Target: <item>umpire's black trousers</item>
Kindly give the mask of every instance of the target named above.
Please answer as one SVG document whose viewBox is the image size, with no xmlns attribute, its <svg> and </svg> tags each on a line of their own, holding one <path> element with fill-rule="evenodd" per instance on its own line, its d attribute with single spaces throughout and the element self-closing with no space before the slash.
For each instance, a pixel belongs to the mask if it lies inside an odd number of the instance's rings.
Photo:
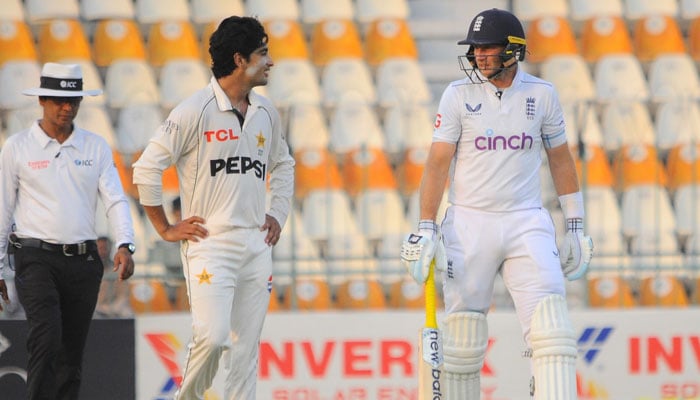
<svg viewBox="0 0 700 400">
<path fill-rule="evenodd" d="M 81 367 L 84 349 L 90 324 L 96 304 L 103 268 L 97 249 L 90 246 L 85 254 L 69 256 L 59 251 L 24 246 L 14 250 L 16 270 L 15 280 L 18 297 L 25 311 L 28 323 L 28 334 L 27 341 L 28 359 L 27 400 L 73 400 L 78 399 L 81 376 Z"/>
</svg>

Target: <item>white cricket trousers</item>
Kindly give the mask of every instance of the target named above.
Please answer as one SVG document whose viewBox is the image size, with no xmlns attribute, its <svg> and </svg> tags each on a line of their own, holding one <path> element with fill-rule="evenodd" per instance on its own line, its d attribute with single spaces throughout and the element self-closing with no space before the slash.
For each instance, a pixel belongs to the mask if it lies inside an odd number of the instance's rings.
<svg viewBox="0 0 700 400">
<path fill-rule="evenodd" d="M 221 361 L 226 374 L 224 399 L 229 400 L 255 400 L 260 336 L 269 302 L 271 283 L 270 279 L 272 269 L 271 248 L 264 241 L 266 232 L 255 229 L 237 229 L 212 236 L 198 242 L 186 242 L 182 248 L 183 268 L 187 285 L 192 317 L 193 330 L 182 377 L 182 384 L 175 397 L 178 400 L 203 400 L 205 391 L 210 388 Z"/>
<path fill-rule="evenodd" d="M 532 316 L 539 301 L 552 294 L 565 295 L 565 284 L 558 253 L 553 222 L 547 209 L 540 208 L 504 213 L 485 212 L 451 205 L 441 226 L 448 264 L 447 270 L 443 274 L 444 297 L 446 313 L 475 311 L 487 314 L 491 304 L 496 275 L 501 272 L 505 285 L 513 300 L 525 341 L 529 347 L 529 335 Z"/>
</svg>

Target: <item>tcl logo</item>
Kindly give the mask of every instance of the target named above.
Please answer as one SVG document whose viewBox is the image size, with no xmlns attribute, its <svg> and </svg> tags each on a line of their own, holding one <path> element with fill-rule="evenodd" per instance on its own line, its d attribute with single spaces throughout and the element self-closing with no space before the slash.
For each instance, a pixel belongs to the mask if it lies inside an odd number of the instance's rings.
<svg viewBox="0 0 700 400">
<path fill-rule="evenodd" d="M 235 134 L 233 129 L 220 129 L 218 130 L 212 130 L 206 131 L 202 134 L 206 137 L 206 142 L 212 142 L 213 139 L 218 142 L 222 142 L 232 140 L 238 140 L 239 136 Z"/>
<path fill-rule="evenodd" d="M 688 337 L 678 336 L 674 336 L 669 338 L 649 337 L 645 338 L 639 337 L 630 337 L 629 342 L 629 372 L 633 374 L 659 374 L 664 366 L 672 373 L 681 373 L 692 368 L 696 371 L 700 370 L 700 336 L 693 335 Z"/>
</svg>

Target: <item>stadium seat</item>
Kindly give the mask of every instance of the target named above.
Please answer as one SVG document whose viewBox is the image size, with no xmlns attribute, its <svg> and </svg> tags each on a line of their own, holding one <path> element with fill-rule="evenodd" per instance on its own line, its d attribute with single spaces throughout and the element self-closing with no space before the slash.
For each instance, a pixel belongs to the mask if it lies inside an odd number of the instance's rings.
<svg viewBox="0 0 700 400">
<path fill-rule="evenodd" d="M 328 64 L 332 60 L 338 58 L 364 58 L 364 52 L 360 34 L 357 27 L 352 19 L 329 19 L 314 24 L 310 36 L 311 60 L 318 67 L 322 67 Z"/>
<path fill-rule="evenodd" d="M 275 66 L 270 71 L 267 87 L 267 92 L 270 98 L 279 107 L 283 108 L 288 107 L 302 99 L 304 102 L 314 104 L 321 104 L 321 95 L 320 84 L 317 72 L 312 63 L 306 59 L 283 59 L 275 62 Z"/>
<path fill-rule="evenodd" d="M 25 7 L 27 22 L 31 24 L 46 20 L 61 19 L 76 19 L 80 16 L 78 0 L 25 0 Z"/>
<path fill-rule="evenodd" d="M 343 97 L 333 111 L 331 117 L 329 126 L 330 130 L 330 149 L 339 156 L 343 156 L 347 153 L 362 147 L 384 149 L 385 142 L 378 119 L 377 115 L 373 108 L 368 104 L 356 93 L 350 92 Z"/>
<path fill-rule="evenodd" d="M 277 0 L 273 2 L 268 0 L 246 0 L 245 5 L 247 15 L 255 15 L 263 22 L 270 20 L 287 20 L 300 21 L 300 8 L 297 0 Z"/>
<path fill-rule="evenodd" d="M 137 187 L 133 183 L 132 164 L 137 160 L 141 153 L 122 154 L 115 150 L 113 150 L 113 160 L 118 173 L 125 193 L 131 198 L 138 199 L 139 196 Z"/>
<path fill-rule="evenodd" d="M 603 146 L 604 140 L 602 130 L 598 118 L 597 109 L 594 103 L 582 100 L 574 102 L 562 102 L 562 108 L 566 125 L 567 142 L 574 153 L 578 152 L 578 148 L 581 143 L 588 146 Z"/>
<path fill-rule="evenodd" d="M 154 72 L 151 67 L 145 60 L 131 59 L 121 59 L 113 62 L 107 68 L 105 78 L 105 91 L 109 93 L 108 102 L 109 107 L 117 109 L 124 107 L 131 104 L 159 104 L 159 93 Z"/>
<path fill-rule="evenodd" d="M 143 151 L 149 141 L 155 134 L 163 120 L 163 116 L 159 104 L 131 104 L 119 109 L 116 124 L 117 150 L 121 153 L 131 154 Z"/>
<path fill-rule="evenodd" d="M 637 303 L 633 295 L 632 290 L 627 282 L 621 277 L 594 277 L 588 279 L 588 292 L 589 304 L 591 307 L 604 308 L 631 308 L 636 307 Z"/>
<path fill-rule="evenodd" d="M 186 59 L 172 59 L 164 63 L 159 73 L 159 84 L 160 102 L 161 106 L 167 110 L 174 108 L 180 102 L 205 86 L 209 83 L 211 76 L 211 72 L 202 62 L 199 58 L 195 59 Z"/>
<path fill-rule="evenodd" d="M 55 19 L 41 24 L 37 38 L 39 56 L 42 63 L 51 62 L 61 62 L 66 59 L 77 59 L 92 60 L 92 55 L 89 42 L 83 30 L 81 22 L 76 19 Z"/>
<path fill-rule="evenodd" d="M 401 162 L 396 169 L 396 173 L 399 189 L 402 195 L 409 196 L 418 190 L 419 190 L 425 165 L 429 152 L 429 147 L 414 147 L 406 150 L 403 155 Z"/>
<path fill-rule="evenodd" d="M 318 279 L 311 279 L 301 278 L 296 281 L 295 285 L 290 285 L 285 288 L 282 306 L 286 309 L 305 311 L 315 311 L 328 310 L 334 307 L 332 297 L 331 289 L 326 281 Z"/>
<path fill-rule="evenodd" d="M 654 185 L 658 185 L 662 187 L 667 187 L 668 181 L 665 169 L 653 144 L 637 144 L 623 146 L 620 150 L 616 152 L 612 164 L 616 189 L 619 193 L 636 186 Z"/>
<path fill-rule="evenodd" d="M 212 66 L 212 61 L 211 56 L 209 52 L 209 41 L 213 33 L 219 25 L 220 21 L 212 21 L 207 23 L 201 28 L 200 41 L 200 49 L 201 57 L 206 66 Z M 272 60 L 277 61 L 276 58 Z M 267 31 L 269 35 L 269 31 L 265 30 Z"/>
<path fill-rule="evenodd" d="M 393 156 L 402 156 L 406 151 L 410 151 L 414 149 L 425 149 L 429 148 L 431 144 L 435 118 L 434 111 L 426 105 L 422 105 L 409 102 L 395 105 L 386 109 L 384 114 L 382 127 L 385 135 L 386 140 L 385 149 L 387 153 Z"/>
<path fill-rule="evenodd" d="M 598 186 L 614 188 L 614 177 L 612 171 L 606 152 L 601 146 L 591 145 L 586 145 L 584 163 L 578 155 L 575 158 L 576 166 L 580 182 L 586 187 L 593 186 Z"/>
<path fill-rule="evenodd" d="M 623 0 L 570 0 L 570 16 L 573 21 L 579 22 L 588 20 L 591 18 L 603 16 L 610 16 L 621 17 L 623 14 Z"/>
<path fill-rule="evenodd" d="M 330 19 L 354 20 L 354 6 L 352 0 L 336 0 L 332 1 L 322 0 L 300 0 L 300 19 L 303 24 L 309 25 L 313 25 Z"/>
<path fill-rule="evenodd" d="M 28 25 L 22 20 L 0 20 L 0 69 L 6 61 L 21 60 L 38 61 L 37 51 L 31 31 Z"/>
<path fill-rule="evenodd" d="M 26 18 L 23 2 L 22 0 L 6 0 L 3 5 L 0 9 L 0 21 L 7 22 L 24 22 Z"/>
<path fill-rule="evenodd" d="M 632 40 L 625 21 L 622 17 L 613 15 L 603 15 L 590 18 L 585 21 L 581 29 L 580 38 L 580 44 L 581 54 L 588 63 L 595 63 L 599 61 L 601 57 L 614 54 L 633 54 Z"/>
<path fill-rule="evenodd" d="M 683 35 L 679 26 L 674 17 L 658 15 L 643 17 L 635 22 L 633 34 L 635 53 L 638 59 L 642 62 L 650 62 L 662 54 L 679 53 L 685 53 L 686 51 Z"/>
<path fill-rule="evenodd" d="M 423 105 L 429 104 L 432 100 L 432 95 L 428 86 L 426 78 L 417 60 L 406 58 L 393 58 L 386 60 L 378 66 L 375 76 L 375 81 L 379 98 L 379 105 L 386 108 L 400 104 L 413 103 Z"/>
<path fill-rule="evenodd" d="M 28 128 L 35 121 L 43 117 L 43 109 L 39 104 L 38 100 L 35 97 L 30 103 L 20 108 L 6 110 L 3 114 L 5 115 L 5 122 L 6 132 L 8 136 L 12 134 Z"/>
<path fill-rule="evenodd" d="M 355 3 L 356 8 L 355 13 L 355 19 L 361 24 L 367 24 L 375 20 L 388 18 L 403 19 L 405 20 L 409 18 L 410 14 L 410 8 L 407 0 L 384 0 L 380 1 L 372 0 L 356 0 Z"/>
<path fill-rule="evenodd" d="M 40 81 L 41 69 L 38 62 L 33 60 L 14 60 L 5 62 L 2 68 L 0 68 L 0 109 L 17 109 L 37 104 L 37 99 L 31 96 L 25 96 L 20 93 L 27 88 L 36 87 L 38 82 Z"/>
<path fill-rule="evenodd" d="M 345 94 L 349 92 L 355 92 L 361 96 L 368 104 L 375 104 L 377 100 L 377 96 L 370 69 L 364 59 L 360 58 L 338 58 L 330 61 L 323 69 L 321 76 L 321 87 L 324 107 L 331 109 L 338 104 Z"/>
<path fill-rule="evenodd" d="M 89 59 L 67 59 L 62 60 L 63 63 L 72 63 L 80 65 L 83 76 L 83 87 L 93 89 L 104 89 L 104 86 L 101 75 L 96 65 Z M 107 93 L 103 91 L 102 95 L 94 96 L 84 96 L 80 106 L 93 105 L 99 105 L 101 106 L 106 104 Z"/>
<path fill-rule="evenodd" d="M 366 190 L 377 189 L 397 189 L 397 183 L 394 173 L 387 155 L 381 148 L 361 146 L 346 153 L 343 157 L 341 171 L 346 192 L 353 197 Z"/>
<path fill-rule="evenodd" d="M 694 185 L 700 183 L 700 143 L 696 143 L 680 144 L 676 145 L 670 150 L 667 161 L 668 180 L 668 188 L 672 191 L 687 185 Z"/>
<path fill-rule="evenodd" d="M 626 247 L 623 239 L 621 210 L 615 193 L 612 187 L 592 185 L 586 187 L 584 191 L 586 211 L 585 215 L 587 232 L 593 239 L 595 246 L 596 259 L 599 256 L 607 256 L 624 255 L 626 252 Z"/>
<path fill-rule="evenodd" d="M 355 215 L 359 229 L 367 238 L 371 242 L 377 242 L 387 235 L 393 234 L 400 235 L 410 231 L 411 228 L 406 219 L 403 200 L 398 191 L 394 189 L 369 189 L 359 192 L 355 200 Z"/>
<path fill-rule="evenodd" d="M 353 216 L 350 199 L 343 189 L 317 189 L 308 193 L 302 201 L 302 218 L 305 230 L 310 238 L 315 241 L 327 241 L 330 236 L 341 235 L 351 235 L 355 234 L 360 235 L 359 230 Z"/>
<path fill-rule="evenodd" d="M 100 0 L 80 0 L 80 13 L 83 20 L 88 21 L 111 20 L 116 19 L 133 20 L 135 17 L 135 9 L 133 1 L 129 0 L 112 0 L 108 1 Z"/>
<path fill-rule="evenodd" d="M 129 281 L 130 283 L 130 304 L 132 309 L 136 314 L 172 312 L 173 308 L 164 285 L 161 281 L 153 280 L 133 279 Z"/>
<path fill-rule="evenodd" d="M 189 5 L 187 0 L 135 0 L 136 19 L 139 23 L 147 25 L 165 21 L 190 21 L 190 12 Z"/>
<path fill-rule="evenodd" d="M 661 153 L 665 155 L 669 150 L 675 146 L 683 144 L 696 143 L 700 142 L 700 106 L 694 101 L 671 101 L 660 104 L 656 112 L 655 126 L 657 141 L 657 147 Z"/>
<path fill-rule="evenodd" d="M 347 279 L 336 288 L 336 306 L 341 309 L 353 309 L 357 310 L 372 309 L 374 310 L 386 308 L 386 298 L 382 286 L 379 281 L 375 280 Z"/>
<path fill-rule="evenodd" d="M 308 150 L 324 150 L 328 148 L 330 141 L 330 135 L 328 126 L 324 112 L 320 105 L 316 104 L 307 104 L 300 102 L 290 106 L 287 110 L 287 117 L 289 120 L 289 126 L 287 134 L 287 141 L 293 152 Z"/>
<path fill-rule="evenodd" d="M 316 149 L 301 149 L 294 152 L 294 157 L 296 162 L 295 171 L 295 194 L 298 199 L 304 199 L 311 191 L 322 189 L 328 189 L 343 190 L 343 184 L 342 179 L 338 165 L 334 157 L 330 154 L 326 148 L 318 148 Z"/>
<path fill-rule="evenodd" d="M 195 24 L 202 25 L 209 23 L 213 21 L 217 22 L 232 15 L 237 15 L 242 16 L 247 14 L 245 13 L 244 0 L 229 0 L 225 1 L 215 0 L 191 0 L 191 19 Z"/>
<path fill-rule="evenodd" d="M 82 104 L 79 112 L 75 119 L 75 124 L 80 127 L 96 134 L 104 138 L 112 149 L 117 148 L 117 140 L 110 117 L 105 107 L 101 105 L 96 105 Z"/>
<path fill-rule="evenodd" d="M 554 84 L 556 88 L 562 103 L 571 103 L 592 101 L 596 98 L 594 85 L 592 75 L 587 63 L 580 54 L 556 54 L 548 57 L 540 66 L 540 76 L 544 79 Z"/>
<path fill-rule="evenodd" d="M 269 36 L 269 41 L 268 43 L 270 55 L 276 63 L 284 59 L 309 59 L 309 52 L 304 31 L 300 23 L 294 20 L 279 20 L 273 19 L 263 23 L 265 29 Z"/>
<path fill-rule="evenodd" d="M 408 200 L 407 219 L 409 224 L 413 226 L 417 226 L 420 219 L 420 192 L 415 190 L 410 196 Z M 436 217 L 436 222 L 441 223 L 444 218 L 446 210 L 449 206 L 448 199 L 448 189 L 445 189 L 438 210 Z"/>
<path fill-rule="evenodd" d="M 691 236 L 696 236 L 700 235 L 700 209 L 697 205 L 698 199 L 700 199 L 700 184 L 696 183 L 689 183 L 676 188 L 673 192 L 673 207 L 677 222 L 677 232 L 683 243 Z"/>
<path fill-rule="evenodd" d="M 567 0 L 552 0 L 548 1 L 528 0 L 512 0 L 512 11 L 522 22 L 531 22 L 539 18 L 553 16 L 566 18 L 569 13 L 569 6 Z"/>
<path fill-rule="evenodd" d="M 534 63 L 539 63 L 544 61 L 549 57 L 556 55 L 569 54 L 567 55 L 578 54 L 578 50 L 575 36 L 572 28 L 565 16 L 543 16 L 532 20 L 528 26 L 526 34 L 528 41 L 527 51 L 528 50 L 527 61 Z"/>
<path fill-rule="evenodd" d="M 623 100 L 628 101 L 646 101 L 650 98 L 647 82 L 640 63 L 638 59 L 632 54 L 610 54 L 600 58 L 595 65 L 594 75 L 594 79 L 596 87 L 596 93 L 598 101 L 604 103 L 619 101 Z"/>
<path fill-rule="evenodd" d="M 690 25 L 688 28 L 687 34 L 688 52 L 695 61 L 700 61 L 700 15 L 690 21 Z"/>
<path fill-rule="evenodd" d="M 624 11 L 624 15 L 626 19 L 633 21 L 652 15 L 661 15 L 670 16 L 676 18 L 679 14 L 678 0 L 625 0 L 624 3 L 625 7 Z"/>
<path fill-rule="evenodd" d="M 201 58 L 199 43 L 196 33 L 192 24 L 188 21 L 164 21 L 152 24 L 149 31 L 147 42 L 147 47 L 150 64 L 154 67 L 162 67 L 167 62 L 174 59 L 197 59 Z"/>
<path fill-rule="evenodd" d="M 647 277 L 642 279 L 640 285 L 640 300 L 639 304 L 642 306 L 661 307 L 685 307 L 689 305 L 689 299 L 683 284 L 679 279 L 673 276 L 663 276 Z"/>
<path fill-rule="evenodd" d="M 655 57 L 651 62 L 649 67 L 648 78 L 651 96 L 651 100 L 657 103 L 685 100 L 692 100 L 700 98 L 700 79 L 693 59 L 686 53 L 675 53 L 673 54 L 661 54 Z"/>
<path fill-rule="evenodd" d="M 390 308 L 405 309 L 422 309 L 424 306 L 425 299 L 423 287 L 409 277 L 404 278 L 404 279 L 391 283 L 388 290 L 388 304 Z"/>
<path fill-rule="evenodd" d="M 325 267 L 319 253 L 319 249 L 306 233 L 300 211 L 294 210 L 284 227 L 278 243 L 272 248 L 274 285 L 282 292 L 297 279 L 308 279 L 321 280 L 326 278 Z"/>
<path fill-rule="evenodd" d="M 377 261 L 372 255 L 370 244 L 365 236 L 359 232 L 354 233 L 349 233 L 333 234 L 328 236 L 324 254 L 330 284 L 334 288 L 349 280 L 362 280 L 373 281 L 379 279 L 379 273 Z"/>
<path fill-rule="evenodd" d="M 640 101 L 618 101 L 609 103 L 602 111 L 601 116 L 601 126 L 603 134 L 603 145 L 606 151 L 610 153 L 618 151 L 625 146 L 638 145 L 655 145 L 655 137 L 654 126 L 648 109 L 645 104 Z"/>
<path fill-rule="evenodd" d="M 107 67 L 117 60 L 124 59 L 133 59 L 146 60 L 146 48 L 138 25 L 134 20 L 126 19 L 105 19 L 97 22 L 95 28 L 93 39 L 93 51 L 95 64 L 99 67 Z"/>
<path fill-rule="evenodd" d="M 366 59 L 369 65 L 376 67 L 380 65 L 386 60 L 394 58 L 403 58 L 418 59 L 418 50 L 407 20 L 395 18 L 383 18 L 376 19 L 368 24 L 364 40 L 365 47 Z"/>
</svg>

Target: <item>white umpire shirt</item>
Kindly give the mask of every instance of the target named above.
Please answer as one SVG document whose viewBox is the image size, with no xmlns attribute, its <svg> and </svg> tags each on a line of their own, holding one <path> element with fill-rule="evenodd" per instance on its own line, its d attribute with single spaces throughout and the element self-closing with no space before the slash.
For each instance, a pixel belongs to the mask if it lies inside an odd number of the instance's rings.
<svg viewBox="0 0 700 400">
<path fill-rule="evenodd" d="M 433 142 L 446 142 L 456 144 L 457 148 L 450 170 L 451 182 L 448 201 L 452 204 L 479 210 L 494 212 L 514 211 L 542 207 L 539 170 L 542 162 L 542 146 L 553 148 L 566 143 L 565 124 L 563 114 L 556 91 L 552 84 L 518 69 L 512 85 L 501 92 L 490 82 L 475 84 L 467 78 L 453 82 L 445 89 L 440 102 L 433 135 Z"/>
<path fill-rule="evenodd" d="M 205 218 L 207 228 L 212 235 L 236 228 L 255 228 L 264 224 L 266 211 L 267 173 L 270 173 L 271 208 L 267 211 L 283 227 L 290 210 L 294 184 L 294 162 L 282 132 L 280 117 L 270 100 L 251 91 L 249 95 L 249 105 L 242 128 L 228 98 L 216 80 L 212 78 L 210 84 L 176 106 L 133 166 L 134 184 L 139 185 L 140 201 L 145 206 L 161 206 L 162 171 L 174 163 L 178 173 L 183 219 L 195 215 Z"/>
<path fill-rule="evenodd" d="M 7 241 L 12 228 L 14 216 L 15 233 L 20 237 L 40 239 L 52 243 L 75 243 L 97 239 L 95 226 L 98 195 L 105 207 L 115 243 L 133 243 L 134 234 L 128 201 L 124 193 L 109 145 L 102 137 L 74 126 L 72 134 L 62 144 L 45 134 L 36 120 L 30 128 L 13 135 L 4 143 L 0 157 L 0 272 L 6 263 Z"/>
</svg>

